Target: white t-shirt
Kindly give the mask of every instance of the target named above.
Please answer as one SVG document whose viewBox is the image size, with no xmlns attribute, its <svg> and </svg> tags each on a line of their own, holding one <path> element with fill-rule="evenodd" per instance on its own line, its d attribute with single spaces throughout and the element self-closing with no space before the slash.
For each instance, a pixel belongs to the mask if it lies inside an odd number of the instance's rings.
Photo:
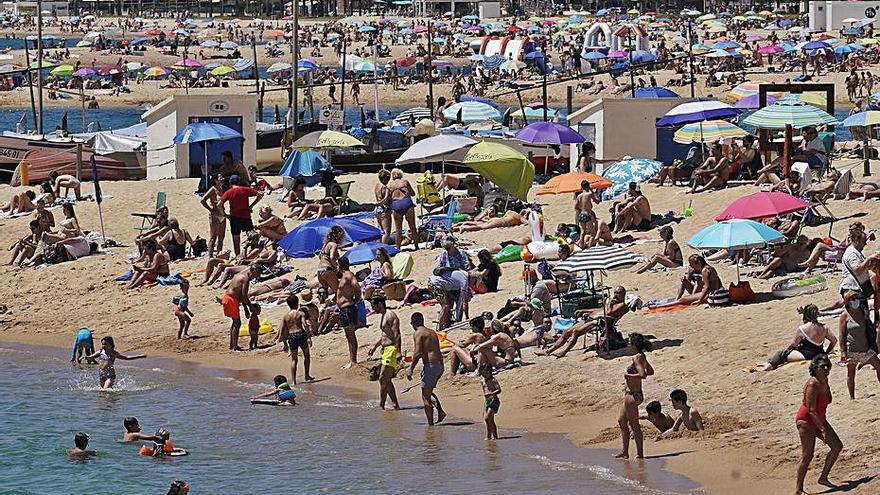
<svg viewBox="0 0 880 495">
<path fill-rule="evenodd" d="M 827 164 L 827 157 L 825 147 L 821 139 L 817 135 L 817 137 L 807 143 L 807 145 L 805 149 L 806 151 L 813 150 L 817 151 L 816 156 L 820 159 L 823 164 Z"/>
<path fill-rule="evenodd" d="M 860 290 L 861 284 L 868 281 L 870 276 L 867 270 L 859 277 L 853 275 L 857 275 L 855 268 L 862 263 L 866 258 L 861 252 L 852 245 L 848 245 L 841 260 L 844 265 L 843 276 L 840 285 L 840 290 Z"/>
</svg>

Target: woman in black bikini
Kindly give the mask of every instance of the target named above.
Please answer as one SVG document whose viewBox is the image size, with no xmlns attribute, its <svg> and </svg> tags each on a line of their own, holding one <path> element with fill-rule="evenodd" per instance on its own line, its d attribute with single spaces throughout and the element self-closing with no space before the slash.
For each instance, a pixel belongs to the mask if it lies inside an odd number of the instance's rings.
<svg viewBox="0 0 880 495">
<path fill-rule="evenodd" d="M 644 458 L 643 443 L 643 436 L 639 420 L 639 412 L 638 407 L 644 400 L 642 385 L 643 380 L 654 374 L 654 369 L 647 360 L 645 353 L 653 349 L 652 343 L 639 333 L 630 333 L 629 338 L 629 349 L 633 354 L 631 363 L 627 368 L 624 375 L 626 383 L 624 403 L 619 415 L 618 422 L 622 437 L 622 451 L 613 457 L 624 459 L 629 458 L 629 449 L 631 432 L 635 441 L 637 452 L 636 458 Z"/>
<path fill-rule="evenodd" d="M 339 278 L 337 274 L 338 268 L 338 261 L 340 254 L 340 249 L 345 239 L 345 234 L 343 229 L 338 226 L 333 226 L 327 234 L 325 238 L 324 244 L 318 256 L 319 260 L 319 267 L 317 273 L 317 278 L 319 286 L 327 288 L 329 294 L 335 294 L 338 287 Z"/>
<path fill-rule="evenodd" d="M 169 231 L 158 241 L 160 245 L 164 247 L 168 255 L 170 261 L 176 261 L 186 258 L 186 246 L 188 242 L 192 246 L 193 240 L 188 231 L 181 229 L 176 218 L 171 218 L 168 222 Z"/>
</svg>

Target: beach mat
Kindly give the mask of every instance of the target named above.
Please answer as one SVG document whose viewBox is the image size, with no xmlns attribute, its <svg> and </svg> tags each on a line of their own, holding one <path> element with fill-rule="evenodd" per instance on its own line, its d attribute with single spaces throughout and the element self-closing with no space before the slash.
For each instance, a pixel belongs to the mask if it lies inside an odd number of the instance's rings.
<svg viewBox="0 0 880 495">
<path fill-rule="evenodd" d="M 675 312 L 695 307 L 695 305 L 691 304 L 677 304 L 673 305 L 656 307 L 649 307 L 648 310 L 649 313 L 664 313 Z"/>
</svg>

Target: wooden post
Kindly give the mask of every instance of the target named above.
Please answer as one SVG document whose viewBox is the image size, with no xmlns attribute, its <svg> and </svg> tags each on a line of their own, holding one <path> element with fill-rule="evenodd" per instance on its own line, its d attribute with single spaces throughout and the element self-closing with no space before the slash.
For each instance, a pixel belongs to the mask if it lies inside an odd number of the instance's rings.
<svg viewBox="0 0 880 495">
<path fill-rule="evenodd" d="M 81 110 L 82 124 L 82 128 L 81 132 L 87 132 L 87 127 L 86 108 L 84 90 L 84 82 L 83 80 L 80 90 Z"/>
<path fill-rule="evenodd" d="M 82 160 L 83 144 L 80 142 L 76 144 L 76 167 L 75 172 L 77 180 L 80 181 L 82 180 L 82 164 L 83 166 Z"/>
<path fill-rule="evenodd" d="M 428 100 L 429 104 L 428 108 L 430 109 L 433 121 L 434 115 L 434 99 L 433 92 L 432 69 L 432 28 L 433 22 L 432 18 L 428 18 L 427 21 L 427 65 L 426 63 L 428 90 Z"/>
<path fill-rule="evenodd" d="M 783 173 L 785 177 L 787 177 L 791 167 L 792 149 L 792 125 L 786 125 L 784 129 L 783 158 Z"/>
<path fill-rule="evenodd" d="M 292 86 L 293 100 L 293 135 L 296 136 L 299 120 L 298 83 L 299 71 L 298 73 L 299 50 L 299 10 L 296 5 L 296 1 L 294 0 L 292 4 L 293 8 L 293 37 L 292 41 L 293 45 L 293 61 L 292 74 L 293 82 Z"/>
<path fill-rule="evenodd" d="M 570 85 L 568 85 L 567 88 L 567 114 L 570 116 L 573 110 L 573 90 L 574 88 Z"/>
<path fill-rule="evenodd" d="M 28 81 L 30 97 L 30 101 L 33 119 L 33 123 L 36 129 L 37 125 L 37 112 L 35 104 L 35 100 L 33 88 L 33 72 L 30 67 L 31 62 L 30 60 L 28 46 L 28 41 L 29 40 L 25 39 L 25 52 Z"/>
</svg>

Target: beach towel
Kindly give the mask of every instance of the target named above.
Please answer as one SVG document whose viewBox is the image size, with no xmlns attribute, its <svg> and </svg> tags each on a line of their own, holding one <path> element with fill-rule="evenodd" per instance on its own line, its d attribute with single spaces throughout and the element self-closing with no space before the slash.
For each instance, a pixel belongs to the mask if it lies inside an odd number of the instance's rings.
<svg viewBox="0 0 880 495">
<path fill-rule="evenodd" d="M 664 313 L 675 312 L 688 309 L 690 308 L 697 307 L 697 305 L 689 304 L 677 304 L 673 305 L 654 307 L 649 307 L 648 312 L 653 314 L 656 313 Z"/>
<path fill-rule="evenodd" d="M 157 283 L 161 285 L 166 286 L 178 285 L 182 283 L 183 277 L 179 272 L 174 274 L 166 275 L 157 277 Z"/>
<path fill-rule="evenodd" d="M 133 277 L 133 273 L 132 271 L 128 271 L 115 278 L 115 281 L 120 282 L 125 282 L 130 281 Z"/>
</svg>

